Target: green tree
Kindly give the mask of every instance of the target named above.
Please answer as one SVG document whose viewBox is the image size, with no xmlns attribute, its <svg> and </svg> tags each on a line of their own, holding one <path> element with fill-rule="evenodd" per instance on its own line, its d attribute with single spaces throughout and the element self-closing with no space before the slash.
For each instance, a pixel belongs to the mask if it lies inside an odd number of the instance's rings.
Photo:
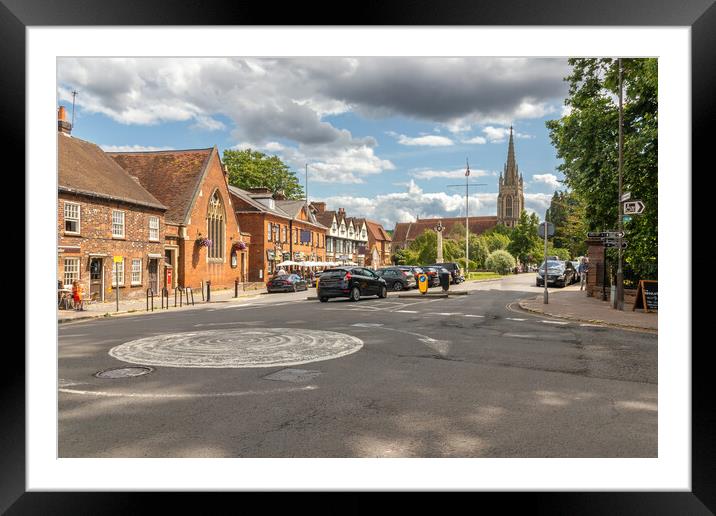
<svg viewBox="0 0 716 516">
<path fill-rule="evenodd" d="M 486 264 L 486 268 L 500 274 L 507 274 L 511 272 L 516 265 L 514 257 L 508 252 L 504 250 L 496 250 L 487 257 Z"/>
<path fill-rule="evenodd" d="M 555 226 L 555 233 L 553 239 L 553 246 L 568 249 L 572 256 L 579 256 L 585 254 L 587 247 L 585 241 L 587 237 L 588 228 L 586 220 L 585 206 L 584 202 L 576 192 L 566 191 L 556 191 L 553 196 L 547 214 L 547 220 Z"/>
<path fill-rule="evenodd" d="M 274 193 L 283 192 L 287 199 L 303 199 L 304 191 L 295 173 L 276 156 L 269 156 L 258 151 L 248 149 L 244 150 L 225 150 L 223 154 L 223 161 L 228 170 L 228 183 L 242 189 L 265 187 L 269 189 Z"/>
<path fill-rule="evenodd" d="M 463 244 L 466 233 L 466 228 L 463 224 L 459 223 L 455 223 L 451 228 L 449 232 L 446 237 L 453 240 L 463 240 Z"/>
<path fill-rule="evenodd" d="M 405 249 L 399 248 L 393 253 L 392 260 L 393 264 L 398 265 L 404 265 L 408 264 L 408 256 Z"/>
<path fill-rule="evenodd" d="M 491 233 L 487 232 L 481 235 L 484 239 L 490 253 L 496 250 L 502 249 L 506 249 L 510 242 L 510 238 L 506 235 L 501 233 Z"/>
<path fill-rule="evenodd" d="M 474 261 L 476 268 L 486 268 L 486 260 L 490 252 L 485 238 L 477 235 L 470 235 L 469 254 L 471 261 Z M 462 254 L 464 258 L 464 251 Z"/>
<path fill-rule="evenodd" d="M 565 184 L 584 201 L 584 220 L 589 231 L 617 229 L 618 223 L 618 106 L 614 100 L 618 93 L 618 65 L 615 59 L 569 59 L 573 72 L 565 79 L 569 84 L 569 95 L 565 102 L 571 111 L 560 119 L 546 122 L 551 140 L 563 162 L 559 167 L 565 178 Z M 642 215 L 635 216 L 624 226 L 629 246 L 624 253 L 625 262 L 637 277 L 657 279 L 658 227 L 658 61 L 654 58 L 623 59 L 624 107 L 624 141 L 623 190 L 631 192 L 633 198 L 643 200 L 646 207 Z"/>
<path fill-rule="evenodd" d="M 539 221 L 536 214 L 529 215 L 523 210 L 520 215 L 520 217 L 512 232 L 510 241 L 507 247 L 507 251 L 514 257 L 515 257 L 522 263 L 528 263 L 533 256 L 538 253 L 540 240 L 538 234 L 538 229 Z"/>
</svg>

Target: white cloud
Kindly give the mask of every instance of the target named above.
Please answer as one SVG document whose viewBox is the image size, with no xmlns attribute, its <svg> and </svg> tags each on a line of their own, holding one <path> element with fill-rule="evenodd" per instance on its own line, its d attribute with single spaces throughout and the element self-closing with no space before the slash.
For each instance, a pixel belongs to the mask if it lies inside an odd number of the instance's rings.
<svg viewBox="0 0 716 516">
<path fill-rule="evenodd" d="M 173 150 L 173 148 L 168 146 L 160 147 L 153 146 L 133 145 L 99 145 L 105 152 L 147 152 L 152 151 Z"/>
<path fill-rule="evenodd" d="M 480 144 L 478 145 L 486 144 L 487 142 L 486 138 L 485 138 L 481 136 L 476 136 L 470 139 L 462 140 L 461 141 L 462 143 L 473 144 Z"/>
<path fill-rule="evenodd" d="M 202 115 L 196 115 L 196 122 L 190 127 L 197 129 L 211 131 L 223 130 L 227 128 L 224 123 L 211 117 Z"/>
<path fill-rule="evenodd" d="M 453 141 L 449 138 L 443 136 L 431 135 L 416 137 L 409 137 L 405 135 L 398 135 L 398 143 L 408 146 L 449 146 L 454 145 Z"/>
<path fill-rule="evenodd" d="M 543 217 L 551 202 L 552 196 L 551 194 L 537 193 L 524 193 L 525 203 L 525 210 L 529 212 L 536 212 L 541 217 Z"/>
<path fill-rule="evenodd" d="M 507 127 L 499 127 L 487 126 L 483 128 L 483 132 L 491 143 L 503 143 L 509 136 L 511 130 Z M 515 138 L 524 139 L 530 139 L 534 137 L 528 134 L 516 132 L 514 134 Z"/>
<path fill-rule="evenodd" d="M 417 179 L 425 179 L 429 180 L 435 178 L 465 178 L 465 169 L 458 169 L 450 171 L 440 170 L 419 170 L 411 173 L 412 176 Z M 474 170 L 470 169 L 470 177 L 475 177 L 488 176 L 490 172 L 483 170 Z"/>
<path fill-rule="evenodd" d="M 440 217 L 451 217 L 464 216 L 465 199 L 464 195 L 441 192 L 426 193 L 412 179 L 404 192 L 380 194 L 373 198 L 346 196 L 336 196 L 319 199 L 327 203 L 329 209 L 345 208 L 347 213 L 352 216 L 366 217 L 379 221 L 388 229 L 392 229 L 396 222 L 408 222 L 413 221 L 417 218 Z M 496 205 L 497 193 L 478 193 L 470 195 L 470 216 L 487 216 L 496 214 Z"/>
<path fill-rule="evenodd" d="M 554 189 L 559 188 L 561 184 L 558 180 L 557 176 L 553 174 L 549 173 L 543 174 L 534 174 L 532 177 L 533 182 L 537 183 L 541 183 L 545 184 Z"/>
</svg>

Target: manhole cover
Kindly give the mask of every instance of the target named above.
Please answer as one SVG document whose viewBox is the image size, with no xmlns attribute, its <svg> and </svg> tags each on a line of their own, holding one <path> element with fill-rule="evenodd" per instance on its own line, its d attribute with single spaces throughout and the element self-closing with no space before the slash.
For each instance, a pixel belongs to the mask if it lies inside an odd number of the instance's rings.
<svg viewBox="0 0 716 516">
<path fill-rule="evenodd" d="M 154 369 L 150 367 L 145 367 L 128 367 L 108 369 L 96 373 L 95 376 L 99 378 L 107 378 L 111 379 L 132 377 L 139 376 L 152 372 Z"/>
<path fill-rule="evenodd" d="M 301 369 L 287 368 L 268 375 L 264 376 L 265 379 L 279 381 L 286 381 L 294 383 L 299 383 L 311 380 L 313 378 L 321 374 L 321 371 L 311 370 L 305 370 Z"/>
</svg>

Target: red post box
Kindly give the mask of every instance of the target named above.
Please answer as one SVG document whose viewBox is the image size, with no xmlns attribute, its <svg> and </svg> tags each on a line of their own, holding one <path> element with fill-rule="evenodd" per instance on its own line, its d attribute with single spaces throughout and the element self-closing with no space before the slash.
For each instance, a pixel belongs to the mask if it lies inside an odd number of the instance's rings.
<svg viewBox="0 0 716 516">
<path fill-rule="evenodd" d="M 165 287 L 168 289 L 172 288 L 173 284 L 172 282 L 173 276 L 173 267 L 169 265 L 165 265 Z"/>
</svg>

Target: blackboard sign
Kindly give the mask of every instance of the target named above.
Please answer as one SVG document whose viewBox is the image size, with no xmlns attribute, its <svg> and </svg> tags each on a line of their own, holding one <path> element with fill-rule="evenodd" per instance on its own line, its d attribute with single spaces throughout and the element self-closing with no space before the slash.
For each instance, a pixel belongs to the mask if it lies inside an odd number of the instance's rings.
<svg viewBox="0 0 716 516">
<path fill-rule="evenodd" d="M 655 280 L 640 280 L 637 290 L 633 311 L 638 308 L 642 308 L 647 312 L 658 311 L 658 282 Z"/>
</svg>

